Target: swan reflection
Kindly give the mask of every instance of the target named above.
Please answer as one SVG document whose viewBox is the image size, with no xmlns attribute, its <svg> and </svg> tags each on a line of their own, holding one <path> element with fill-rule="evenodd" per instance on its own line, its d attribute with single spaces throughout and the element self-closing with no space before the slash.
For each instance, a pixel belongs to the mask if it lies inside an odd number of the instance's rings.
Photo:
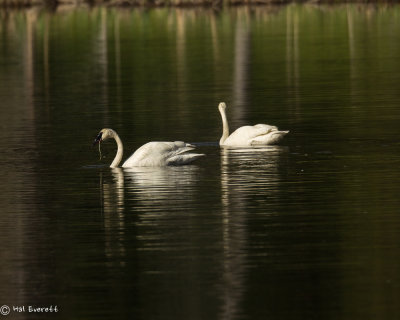
<svg viewBox="0 0 400 320">
<path fill-rule="evenodd" d="M 195 192 L 198 178 L 199 170 L 198 166 L 185 166 L 175 167 L 160 167 L 114 168 L 100 173 L 101 206 L 104 218 L 105 236 L 105 252 L 110 264 L 125 265 L 126 255 L 125 243 L 129 241 L 126 237 L 126 222 L 133 217 L 128 213 L 134 211 L 135 226 L 149 226 L 153 228 L 157 226 L 165 225 L 177 218 L 182 213 L 189 214 L 196 198 Z M 153 247 L 162 246 L 165 241 L 158 241 L 160 237 L 167 236 L 160 233 L 146 233 L 147 229 L 139 229 L 143 232 L 136 235 L 137 240 L 146 240 L 146 247 L 149 243 Z"/>
<path fill-rule="evenodd" d="M 257 205 L 257 201 L 266 201 L 273 194 L 279 192 L 279 163 L 286 148 L 278 146 L 266 146 L 257 148 L 239 148 L 221 147 L 221 193 L 222 215 L 224 284 L 222 293 L 224 302 L 221 319 L 232 319 L 237 314 L 244 293 L 248 263 L 247 259 L 248 233 L 247 227 L 251 218 L 247 213 L 249 207 Z"/>
<path fill-rule="evenodd" d="M 122 168 L 113 168 L 111 171 L 111 177 L 107 176 L 101 172 L 100 177 L 101 206 L 104 219 L 105 239 L 105 254 L 108 260 L 108 264 L 112 265 L 116 264 L 121 266 L 125 266 L 125 248 L 124 244 L 125 240 L 125 222 L 124 215 L 125 207 L 124 176 Z"/>
<path fill-rule="evenodd" d="M 125 192 L 133 195 L 136 201 L 155 201 L 170 200 L 172 193 L 177 195 L 178 199 L 186 198 L 193 193 L 193 187 L 196 183 L 199 170 L 198 166 L 184 166 L 182 167 L 169 166 L 165 167 L 136 167 L 121 169 L 123 168 L 111 168 L 111 178 L 105 179 L 104 174 L 100 173 L 100 184 L 102 196 L 102 206 L 104 213 L 111 212 L 123 213 L 124 209 Z"/>
<path fill-rule="evenodd" d="M 100 172 L 100 180 L 101 202 L 101 207 L 104 215 L 107 215 L 111 213 L 123 214 L 124 208 L 124 176 L 123 172 L 121 168 L 111 168 L 111 178 L 106 176 L 103 172 Z"/>
<path fill-rule="evenodd" d="M 221 178 L 223 202 L 227 203 L 231 200 L 239 199 L 243 200 L 243 197 L 250 196 L 262 195 L 263 197 L 257 200 L 265 200 L 279 191 L 280 178 L 279 171 L 279 165 L 282 161 L 282 155 L 287 154 L 288 148 L 281 146 L 265 146 L 256 148 L 252 147 L 237 148 L 225 147 L 221 148 Z"/>
<path fill-rule="evenodd" d="M 148 214 L 155 213 L 158 215 L 172 210 L 177 211 L 187 210 L 195 197 L 195 187 L 198 179 L 199 169 L 197 166 L 190 165 L 177 167 L 173 166 L 161 167 L 147 167 L 117 168 L 111 168 L 111 176 L 101 173 L 101 192 L 102 206 L 105 218 L 111 213 L 119 215 L 123 215 L 127 206 L 128 210 L 133 210 L 138 213 L 145 212 Z"/>
<path fill-rule="evenodd" d="M 172 200 L 177 200 L 178 202 L 173 204 L 179 210 L 179 202 L 183 201 L 190 200 L 193 195 L 193 188 L 197 181 L 199 168 L 191 165 L 177 167 L 173 166 L 159 167 L 136 167 L 124 169 L 127 185 L 127 192 L 134 195 L 136 201 L 143 204 L 156 203 L 159 205 L 170 205 Z"/>
</svg>

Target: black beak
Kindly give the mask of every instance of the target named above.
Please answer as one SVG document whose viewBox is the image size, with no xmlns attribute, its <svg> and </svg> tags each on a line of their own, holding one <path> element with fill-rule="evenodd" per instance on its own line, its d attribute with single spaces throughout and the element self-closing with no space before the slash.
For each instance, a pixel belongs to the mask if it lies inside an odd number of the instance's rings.
<svg viewBox="0 0 400 320">
<path fill-rule="evenodd" d="M 93 146 L 97 145 L 96 144 L 101 142 L 102 140 L 102 134 L 104 133 L 100 132 L 96 138 L 93 143 Z"/>
</svg>

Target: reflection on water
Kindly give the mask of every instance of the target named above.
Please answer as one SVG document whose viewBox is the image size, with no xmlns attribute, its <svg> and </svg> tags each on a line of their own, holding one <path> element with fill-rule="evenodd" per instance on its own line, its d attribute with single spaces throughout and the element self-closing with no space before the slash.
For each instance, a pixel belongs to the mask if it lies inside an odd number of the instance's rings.
<svg viewBox="0 0 400 320">
<path fill-rule="evenodd" d="M 221 148 L 221 181 L 223 193 L 223 202 L 226 204 L 240 205 L 234 202 L 239 202 L 249 196 L 254 197 L 260 192 L 264 195 L 269 194 L 263 199 L 258 199 L 258 201 L 263 201 L 267 202 L 274 198 L 274 194 L 279 193 L 279 182 L 281 178 L 279 174 L 278 168 L 282 161 L 281 155 L 288 152 L 287 147 L 275 146 L 266 146 L 268 147 L 250 148 L 233 148 L 225 147 Z"/>
<path fill-rule="evenodd" d="M 169 214 L 169 211 L 183 211 L 185 214 L 190 215 L 190 211 L 193 205 L 196 191 L 196 187 L 199 177 L 198 173 L 199 167 L 192 165 L 185 166 L 171 166 L 155 168 L 139 167 L 141 168 L 128 168 L 124 169 L 125 178 L 127 182 L 126 191 L 134 201 L 135 209 L 138 213 L 143 212 L 140 216 L 142 223 L 147 223 L 156 224 L 158 219 L 163 219 L 164 215 Z"/>
<path fill-rule="evenodd" d="M 125 266 L 125 246 L 124 248 L 125 222 L 124 216 L 125 210 L 125 200 L 124 196 L 125 192 L 124 187 L 124 176 L 122 168 L 110 168 L 112 175 L 112 181 L 103 181 L 103 173 L 100 171 L 100 199 L 102 211 L 102 214 L 104 218 L 105 242 L 105 254 L 111 267 L 112 267 L 114 262 L 121 266 Z"/>
<path fill-rule="evenodd" d="M 101 203 L 103 210 L 106 238 L 106 252 L 115 260 L 124 262 L 124 242 L 126 214 L 132 210 L 138 220 L 136 225 L 141 227 L 137 230 L 143 230 L 147 227 L 156 228 L 165 225 L 166 220 L 173 218 L 172 213 L 182 212 L 188 218 L 191 214 L 191 208 L 194 206 L 199 167 L 189 165 L 176 167 L 155 167 L 119 168 L 111 169 L 111 177 L 105 172 L 100 172 Z M 165 245 L 162 233 L 136 234 L 136 240 L 145 241 L 151 250 L 158 249 L 164 250 Z"/>
<path fill-rule="evenodd" d="M 355 135 L 360 133 L 340 121 L 345 112 L 350 123 L 361 118 L 367 121 L 377 117 L 388 122 L 389 112 L 378 113 L 364 108 L 371 99 L 378 105 L 382 98 L 398 99 L 398 90 L 390 85 L 398 80 L 398 76 L 390 71 L 398 68 L 396 57 L 399 50 L 397 42 L 393 41 L 391 30 L 397 30 L 399 7 L 346 5 L 333 7 L 292 5 L 279 7 L 264 7 L 253 10 L 238 8 L 217 13 L 205 10 L 123 10 L 100 8 L 59 8 L 53 13 L 36 9 L 21 11 L 2 12 L 1 29 L 1 56 L 0 79 L 2 83 L 13 83 L 22 88 L 24 100 L 31 116 L 40 116 L 43 121 L 59 121 L 64 107 L 75 115 L 77 124 L 97 128 L 99 119 L 105 124 L 123 124 L 125 118 L 131 118 L 134 133 L 121 126 L 117 130 L 133 140 L 136 136 L 142 142 L 149 136 L 167 138 L 168 127 L 174 127 L 190 141 L 198 137 L 189 129 L 196 125 L 197 117 L 204 118 L 203 111 L 210 112 L 220 100 L 232 105 L 232 125 L 236 127 L 245 123 L 253 123 L 249 117 L 249 110 L 255 119 L 270 119 L 279 126 L 302 131 L 304 123 L 315 123 L 321 112 L 330 113 L 332 123 Z M 207 141 L 214 141 L 217 134 L 218 114 L 205 125 L 201 136 Z M 4 87 L 0 89 L 4 101 L 15 104 L 13 92 Z M 156 126 L 149 114 L 163 114 L 166 120 Z M 161 89 L 160 95 L 147 95 L 149 90 Z M 386 62 L 382 64 L 365 63 L 366 59 Z M 380 50 L 374 50 L 375 39 L 379 39 Z M 60 102 L 53 98 L 56 94 L 64 97 Z M 377 77 L 379 81 L 376 87 L 370 82 Z M 380 28 L 372 28 L 375 22 L 380 24 Z M 195 110 L 188 110 L 186 106 L 196 106 Z M 93 111 L 100 116 L 93 119 Z M 340 117 L 335 113 L 340 106 Z M 80 118 L 74 114 L 83 111 Z M 306 108 L 312 108 L 313 112 L 308 113 Z"/>
<path fill-rule="evenodd" d="M 200 195 L 200 180 L 207 178 L 199 166 L 148 168 L 144 167 L 110 169 L 111 176 L 105 171 L 100 172 L 100 185 L 105 231 L 105 252 L 110 268 L 126 266 L 126 251 L 131 251 L 125 247 L 127 232 L 133 232 L 127 223 L 127 215 L 135 214 L 135 238 L 139 243 L 138 250 L 142 259 L 155 259 L 159 264 L 148 261 L 144 270 L 144 277 L 169 277 L 173 275 L 203 288 L 204 284 L 197 283 L 196 275 L 183 270 L 189 266 L 175 266 L 172 270 L 161 260 L 165 254 L 171 258 L 197 261 L 201 269 L 205 263 L 201 257 L 209 251 L 213 252 L 215 262 L 209 265 L 208 269 L 201 272 L 216 272 L 220 275 L 211 285 L 221 303 L 219 314 L 220 319 L 235 319 L 240 313 L 246 286 L 248 234 L 248 210 L 254 205 L 259 205 L 250 199 L 259 195 L 259 201 L 267 201 L 279 192 L 279 171 L 280 155 L 286 153 L 286 148 L 273 146 L 260 148 L 222 148 L 220 156 L 220 176 L 215 178 L 220 181 L 219 200 L 214 195 Z M 211 211 L 202 218 L 192 210 L 204 198 L 212 202 L 202 204 Z M 200 299 L 200 292 L 194 289 L 187 301 Z M 221 206 L 221 213 L 214 212 L 212 201 L 218 200 L 217 206 Z M 197 237 L 193 232 L 198 233 L 215 241 L 210 243 L 206 240 Z M 166 308 L 156 298 L 153 307 Z M 211 229 L 203 230 L 204 223 L 208 224 L 207 219 L 211 224 Z M 176 254 L 182 250 L 186 258 Z M 174 282 L 174 287 L 179 288 L 181 284 Z"/>
<path fill-rule="evenodd" d="M 219 239 L 208 248 L 207 241 L 193 238 L 193 232 L 202 226 L 192 224 L 190 219 L 201 223 L 200 217 L 195 215 L 193 209 L 205 195 L 199 196 L 199 180 L 205 178 L 203 171 L 197 166 L 150 168 L 142 167 L 111 170 L 111 176 L 103 177 L 106 172 L 100 172 L 100 185 L 106 237 L 105 250 L 109 261 L 119 262 L 121 266 L 125 265 L 125 236 L 128 228 L 124 215 L 135 214 L 135 239 L 141 243 L 138 248 L 144 257 L 151 256 L 156 260 L 165 254 L 176 258 L 176 250 L 186 252 L 187 258 L 199 260 L 203 254 L 201 248 L 204 244 L 207 253 L 211 248 L 219 258 L 208 271 L 216 271 L 221 274 L 212 286 L 221 300 L 220 319 L 233 319 L 239 314 L 245 288 L 245 277 L 248 263 L 246 249 L 248 245 L 248 236 L 247 223 L 249 206 L 252 201 L 249 197 L 260 194 L 265 201 L 275 193 L 279 193 L 279 174 L 278 170 L 279 156 L 287 150 L 282 147 L 266 147 L 264 148 L 221 149 L 221 159 L 220 182 L 219 201 L 222 211 L 214 217 L 212 213 L 212 228 L 204 231 L 204 236 Z M 161 261 L 151 269 L 148 264 L 144 272 L 149 276 L 156 274 L 163 277 L 172 273 L 180 277 L 180 268 L 168 269 Z M 196 290 L 190 299 L 199 299 L 199 294 Z M 187 281 L 197 283 L 191 273 Z M 213 203 L 204 203 L 212 211 Z M 177 237 L 185 242 L 177 242 Z M 174 283 L 174 287 L 179 287 L 179 283 Z M 214 219 L 220 217 L 219 221 Z"/>
<path fill-rule="evenodd" d="M 153 201 L 154 206 L 163 201 L 173 202 L 171 201 L 187 198 L 191 198 L 198 178 L 199 167 L 195 165 L 187 165 L 185 166 L 147 167 L 136 167 L 124 169 L 124 173 L 129 181 L 129 185 L 127 189 L 130 193 L 133 193 L 138 201 L 145 203 L 148 201 Z M 170 198 L 171 194 L 173 194 L 175 198 Z M 180 206 L 178 202 L 176 206 Z"/>
<path fill-rule="evenodd" d="M 248 222 L 249 198 L 261 193 L 263 201 L 268 201 L 272 194 L 279 192 L 279 175 L 278 170 L 279 156 L 284 148 L 272 146 L 257 148 L 237 148 L 221 147 L 221 192 L 222 214 L 223 254 L 223 268 L 224 272 L 223 293 L 224 302 L 222 319 L 232 319 L 240 312 L 239 307 L 242 302 L 245 289 L 245 277 L 247 270 L 248 263 L 246 248 L 248 244 Z M 259 205 L 254 201 L 252 205 Z"/>
</svg>

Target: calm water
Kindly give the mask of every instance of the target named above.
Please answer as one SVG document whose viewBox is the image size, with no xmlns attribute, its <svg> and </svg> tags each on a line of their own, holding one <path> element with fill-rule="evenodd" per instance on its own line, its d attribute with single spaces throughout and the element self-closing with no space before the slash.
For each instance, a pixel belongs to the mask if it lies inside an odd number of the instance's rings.
<svg viewBox="0 0 400 320">
<path fill-rule="evenodd" d="M 11 307 L 10 319 L 35 319 L 27 307 L 57 306 L 59 312 L 45 316 L 66 319 L 306 319 L 398 319 L 400 315 L 400 147 L 399 136 L 400 104 L 400 6 L 329 6 L 293 5 L 289 6 L 227 9 L 220 12 L 201 10 L 60 9 L 53 13 L 40 10 L 0 11 L 0 208 L 0 304 Z M 120 135 L 129 153 L 149 140 L 183 140 L 194 143 L 207 157 L 186 167 L 108 169 L 116 151 L 113 142 L 102 144 L 103 159 L 91 144 L 100 128 L 113 127 Z M 254 149 L 220 149 L 221 121 L 216 105 L 225 100 L 231 129 L 246 124 L 271 123 L 291 132 L 280 146 Z M 25 313 L 13 310 L 14 306 L 25 306 Z"/>
</svg>

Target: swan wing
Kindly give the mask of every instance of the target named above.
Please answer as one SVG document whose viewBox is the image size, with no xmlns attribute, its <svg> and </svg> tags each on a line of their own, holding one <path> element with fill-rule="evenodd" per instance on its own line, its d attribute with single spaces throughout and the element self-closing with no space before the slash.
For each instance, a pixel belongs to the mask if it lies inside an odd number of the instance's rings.
<svg viewBox="0 0 400 320">
<path fill-rule="evenodd" d="M 190 153 L 186 153 L 191 150 L 195 149 L 195 146 L 181 141 L 175 141 L 175 142 L 169 144 L 170 148 L 168 154 L 167 160 L 166 161 L 166 165 L 183 165 L 188 164 L 192 162 L 201 157 L 205 156 L 204 154 Z"/>
<path fill-rule="evenodd" d="M 258 136 L 252 139 L 251 138 L 250 144 L 253 145 L 270 145 L 279 143 L 283 138 L 289 131 L 283 131 L 273 130 L 266 134 Z"/>
<path fill-rule="evenodd" d="M 181 154 L 169 157 L 167 161 L 167 165 L 183 165 L 188 164 L 192 162 L 201 157 L 205 156 L 205 154 L 187 153 L 185 154 Z"/>
<path fill-rule="evenodd" d="M 278 130 L 279 129 L 275 126 L 264 124 L 257 124 L 252 127 L 254 127 L 261 131 L 262 131 L 266 132 L 263 134 L 266 134 L 272 131 Z"/>
<path fill-rule="evenodd" d="M 225 140 L 224 145 L 237 146 L 247 146 L 252 145 L 253 140 L 277 130 L 278 127 L 264 124 L 258 124 L 253 126 L 245 126 L 241 127 L 236 130 Z"/>
<path fill-rule="evenodd" d="M 195 148 L 193 145 L 180 141 L 176 141 L 174 142 L 149 142 L 137 149 L 131 157 L 127 159 L 123 165 L 123 167 L 148 166 L 164 166 L 174 164 L 185 164 L 193 161 L 199 157 L 195 157 L 189 162 L 188 154 L 182 155 L 182 154 Z"/>
</svg>

